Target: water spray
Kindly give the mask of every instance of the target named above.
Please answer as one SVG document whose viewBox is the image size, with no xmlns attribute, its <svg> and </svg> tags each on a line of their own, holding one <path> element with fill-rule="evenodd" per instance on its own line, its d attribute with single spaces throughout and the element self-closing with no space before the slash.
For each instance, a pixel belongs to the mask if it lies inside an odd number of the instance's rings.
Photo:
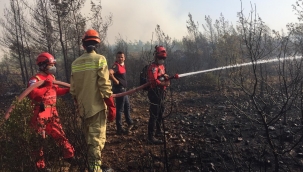
<svg viewBox="0 0 303 172">
<path fill-rule="evenodd" d="M 226 66 L 210 69 L 199 71 L 186 73 L 180 74 L 178 76 L 179 78 L 183 77 L 197 74 L 210 72 L 215 71 L 227 69 L 240 67 L 245 66 L 260 64 L 275 62 L 282 61 L 291 60 L 295 60 L 303 58 L 302 56 L 297 56 L 295 57 L 278 58 L 277 58 L 265 60 L 261 60 L 253 62 L 244 63 L 240 64 L 237 64 Z"/>
</svg>

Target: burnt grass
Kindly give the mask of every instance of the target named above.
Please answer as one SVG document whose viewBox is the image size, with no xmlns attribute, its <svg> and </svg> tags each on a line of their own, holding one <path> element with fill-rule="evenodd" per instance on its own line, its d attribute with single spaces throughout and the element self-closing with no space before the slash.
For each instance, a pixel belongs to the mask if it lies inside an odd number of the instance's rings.
<svg viewBox="0 0 303 172">
<path fill-rule="evenodd" d="M 222 94 L 222 90 L 218 90 L 215 86 L 208 86 L 195 89 L 190 89 L 196 91 L 176 90 L 170 90 L 167 95 L 165 116 L 163 121 L 165 128 L 165 145 L 147 145 L 147 126 L 149 114 L 148 109 L 148 100 L 145 92 L 140 92 L 129 97 L 132 105 L 132 117 L 137 123 L 137 125 L 128 136 L 120 136 L 115 134 L 115 123 L 109 124 L 107 130 L 107 142 L 103 152 L 103 162 L 117 171 L 215 171 L 275 171 L 274 159 L 271 150 L 266 142 L 264 128 L 262 125 L 257 125 L 248 118 L 238 112 L 230 102 L 240 101 L 246 98 L 234 93 L 238 90 L 230 90 Z M 280 161 L 279 170 L 284 171 L 302 171 L 302 157 L 300 153 L 302 149 L 301 143 L 291 151 L 279 157 Z M 297 127 L 299 131 L 301 127 L 298 121 L 289 121 L 288 125 L 277 124 L 277 130 L 272 132 L 282 133 L 286 128 Z M 291 143 L 293 140 L 291 135 L 280 136 L 278 141 Z M 227 100 L 226 94 L 231 95 Z"/>
<path fill-rule="evenodd" d="M 109 166 L 118 172 L 137 171 L 167 171 L 171 172 L 180 171 L 196 172 L 221 171 L 275 171 L 274 157 L 271 150 L 266 142 L 264 128 L 262 125 L 258 125 L 253 122 L 247 117 L 241 114 L 234 108 L 230 102 L 240 101 L 246 97 L 234 96 L 236 90 L 230 90 L 224 93 L 214 86 L 208 86 L 194 89 L 184 90 L 170 89 L 167 95 L 165 115 L 163 120 L 165 135 L 161 139 L 165 140 L 165 144 L 161 145 L 149 145 L 147 142 L 147 127 L 149 115 L 149 106 L 146 92 L 141 91 L 130 96 L 131 108 L 131 116 L 136 123 L 135 127 L 131 131 L 128 135 L 117 135 L 116 130 L 115 123 L 108 123 L 107 128 L 107 138 L 105 146 L 102 152 L 102 161 L 104 166 Z M 303 148 L 301 142 L 289 152 L 279 155 L 279 171 L 302 171 L 303 167 Z M 69 122 L 70 118 L 62 117 L 62 122 L 66 132 L 72 144 L 74 143 L 77 154 L 77 158 L 80 160 L 85 153 L 83 143 L 78 143 L 83 137 L 79 135 L 79 131 L 69 130 L 70 126 Z M 296 120 L 290 120 L 288 124 L 279 124 L 271 131 L 277 133 L 276 138 L 281 142 L 292 143 L 293 139 L 291 135 L 278 135 L 287 128 L 301 128 L 301 125 Z M 1 106 L 2 113 L 7 108 L 9 103 L 13 100 L 12 96 L 1 96 Z M 68 106 L 64 106 L 59 115 L 66 114 L 73 114 L 74 110 Z M 126 128 L 125 117 L 121 116 Z M 65 171 L 65 167 L 60 169 L 55 171 Z M 65 97 L 64 99 L 70 101 L 70 97 Z M 230 95 L 229 100 L 225 95 Z M 259 118 L 257 117 L 252 114 L 253 118 Z"/>
</svg>

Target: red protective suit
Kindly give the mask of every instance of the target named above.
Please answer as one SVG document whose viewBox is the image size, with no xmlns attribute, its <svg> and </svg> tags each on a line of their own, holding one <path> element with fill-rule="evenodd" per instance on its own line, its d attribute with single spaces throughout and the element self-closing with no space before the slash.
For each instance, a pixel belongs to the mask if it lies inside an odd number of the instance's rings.
<svg viewBox="0 0 303 172">
<path fill-rule="evenodd" d="M 148 71 L 148 80 L 151 84 L 151 88 L 154 88 L 158 86 L 159 87 L 164 90 L 166 89 L 166 86 L 160 86 L 158 85 L 162 82 L 158 79 L 165 74 L 165 69 L 164 65 L 160 65 L 155 63 L 153 63 L 149 66 Z"/>
<path fill-rule="evenodd" d="M 37 132 L 43 136 L 46 134 L 52 137 L 59 146 L 63 148 L 63 158 L 70 158 L 74 156 L 74 149 L 72 145 L 71 145 L 66 137 L 61 125 L 56 107 L 56 101 L 57 95 L 63 95 L 69 92 L 69 88 L 61 88 L 56 85 L 49 86 L 45 86 L 45 83 L 43 85 L 31 91 L 32 92 L 28 95 L 31 100 L 34 106 L 34 114 L 31 120 L 30 124 L 33 129 Z M 29 80 L 28 86 L 37 82 L 41 80 L 48 80 L 52 83 L 55 79 L 53 75 L 45 75 L 38 73 Z M 43 147 L 39 151 L 38 160 L 36 164 L 38 168 L 44 168 L 45 164 L 43 156 Z"/>
</svg>

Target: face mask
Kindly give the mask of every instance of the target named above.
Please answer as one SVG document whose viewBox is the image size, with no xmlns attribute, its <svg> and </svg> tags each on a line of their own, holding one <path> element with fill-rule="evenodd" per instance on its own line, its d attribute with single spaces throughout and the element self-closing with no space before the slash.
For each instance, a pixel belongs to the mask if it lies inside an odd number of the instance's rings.
<svg viewBox="0 0 303 172">
<path fill-rule="evenodd" d="M 162 59 L 160 60 L 158 60 L 157 63 L 161 65 L 164 64 L 165 61 Z"/>
<path fill-rule="evenodd" d="M 48 74 L 54 74 L 52 75 L 56 74 L 56 68 L 57 67 L 53 66 L 46 71 Z"/>
</svg>

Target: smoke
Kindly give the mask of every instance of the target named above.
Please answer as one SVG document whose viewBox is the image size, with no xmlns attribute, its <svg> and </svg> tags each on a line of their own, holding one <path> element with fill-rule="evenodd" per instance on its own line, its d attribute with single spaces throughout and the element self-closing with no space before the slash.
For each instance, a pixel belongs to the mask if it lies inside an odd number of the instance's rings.
<svg viewBox="0 0 303 172">
<path fill-rule="evenodd" d="M 160 25 L 161 30 L 162 30 L 171 37 L 178 39 L 182 39 L 182 36 L 186 35 L 186 23 L 188 11 L 182 11 L 181 5 L 178 1 L 170 0 L 160 1 L 162 0 L 130 0 L 116 0 L 112 1 L 111 0 L 107 1 L 102 1 L 102 14 L 104 17 L 109 15 L 111 12 L 113 15 L 113 25 L 109 27 L 107 39 L 110 44 L 113 44 L 120 34 L 122 38 L 128 41 L 140 40 L 144 41 L 150 41 L 154 31 L 153 41 L 155 41 L 155 29 L 157 25 Z"/>
</svg>

